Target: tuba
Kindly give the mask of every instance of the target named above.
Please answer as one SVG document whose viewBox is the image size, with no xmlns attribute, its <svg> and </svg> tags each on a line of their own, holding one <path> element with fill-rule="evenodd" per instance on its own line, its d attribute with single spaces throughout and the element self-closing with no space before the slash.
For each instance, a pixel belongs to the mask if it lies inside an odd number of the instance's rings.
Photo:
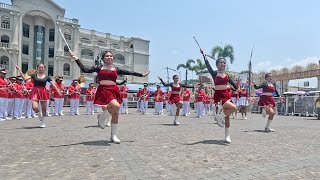
<svg viewBox="0 0 320 180">
<path fill-rule="evenodd" d="M 82 76 L 77 77 L 79 78 L 77 79 L 80 86 L 80 87 L 84 87 L 86 82 L 85 77 L 81 75 Z"/>
</svg>

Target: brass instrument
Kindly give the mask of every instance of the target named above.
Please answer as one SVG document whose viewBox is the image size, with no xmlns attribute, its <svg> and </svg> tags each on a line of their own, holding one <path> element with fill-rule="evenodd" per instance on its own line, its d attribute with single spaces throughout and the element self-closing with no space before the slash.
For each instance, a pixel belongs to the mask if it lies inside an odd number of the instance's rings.
<svg viewBox="0 0 320 180">
<path fill-rule="evenodd" d="M 157 90 L 158 94 L 157 92 L 156 100 L 158 101 L 159 100 L 161 95 L 160 94 L 161 91 L 159 90 Z"/>
<path fill-rule="evenodd" d="M 142 94 L 143 101 L 145 101 L 147 96 L 146 92 L 146 88 L 144 88 L 143 95 Z"/>
</svg>

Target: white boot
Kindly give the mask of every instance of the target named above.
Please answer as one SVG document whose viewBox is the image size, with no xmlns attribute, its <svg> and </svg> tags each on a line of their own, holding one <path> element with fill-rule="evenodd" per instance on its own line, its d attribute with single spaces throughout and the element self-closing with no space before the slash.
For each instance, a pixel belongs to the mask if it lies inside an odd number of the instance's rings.
<svg viewBox="0 0 320 180">
<path fill-rule="evenodd" d="M 110 137 L 111 142 L 115 143 L 116 144 L 120 144 L 120 140 L 118 139 L 116 135 L 117 133 L 118 124 L 113 124 L 112 122 L 111 127 L 111 139 Z"/>
<path fill-rule="evenodd" d="M 106 126 L 109 127 L 111 126 L 111 117 L 112 119 L 111 115 L 107 120 L 107 122 Z"/>
<path fill-rule="evenodd" d="M 223 127 L 224 127 L 224 122 L 225 116 L 224 112 L 221 112 L 217 114 L 215 119 L 216 119 L 218 126 Z"/>
<path fill-rule="evenodd" d="M 175 119 L 173 123 L 175 125 L 180 125 L 180 124 L 178 120 L 178 116 L 175 116 Z"/>
<path fill-rule="evenodd" d="M 103 114 L 100 114 L 97 116 L 98 120 L 98 126 L 103 129 L 105 128 L 106 119 L 110 116 L 111 116 L 111 115 L 108 110 L 106 110 L 101 113 Z"/>
<path fill-rule="evenodd" d="M 45 125 L 45 119 L 46 118 L 42 117 L 41 122 L 42 122 L 40 127 L 43 128 L 47 127 Z M 40 116 L 39 115 L 39 117 L 40 117 Z"/>
<path fill-rule="evenodd" d="M 227 143 L 231 143 L 231 140 L 229 134 L 229 129 L 231 128 L 225 128 L 225 142 Z"/>
<path fill-rule="evenodd" d="M 270 126 L 272 122 L 272 120 L 268 120 L 267 123 L 266 128 L 265 126 L 265 131 L 268 132 L 275 132 L 275 130 L 270 128 Z"/>
<path fill-rule="evenodd" d="M 174 117 L 176 114 L 177 108 L 175 104 L 174 103 L 171 107 L 171 113 Z"/>
<path fill-rule="evenodd" d="M 264 119 L 266 116 L 266 108 L 264 106 L 262 109 L 262 115 Z"/>
</svg>

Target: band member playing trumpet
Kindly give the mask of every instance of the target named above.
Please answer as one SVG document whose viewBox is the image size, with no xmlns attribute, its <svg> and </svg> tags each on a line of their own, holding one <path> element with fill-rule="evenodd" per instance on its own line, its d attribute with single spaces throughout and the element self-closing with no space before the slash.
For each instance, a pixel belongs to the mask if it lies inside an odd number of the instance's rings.
<svg viewBox="0 0 320 180">
<path fill-rule="evenodd" d="M 163 98 L 164 94 L 160 87 L 159 83 L 157 86 L 157 90 L 154 93 L 155 110 L 155 114 L 158 115 L 162 114 L 163 112 Z"/>
<path fill-rule="evenodd" d="M 147 113 L 148 107 L 148 103 L 150 95 L 150 91 L 147 88 L 148 84 L 146 83 L 144 83 L 144 87 L 140 90 L 140 95 L 141 93 L 140 99 L 141 103 L 140 104 L 141 110 L 141 114 L 142 114 L 146 115 Z"/>
<path fill-rule="evenodd" d="M 183 102 L 182 109 L 182 115 L 184 116 L 188 116 L 190 113 L 190 91 L 189 89 L 184 87 L 181 94 L 181 98 Z"/>
<path fill-rule="evenodd" d="M 198 91 L 196 92 L 197 104 L 197 115 L 200 119 L 205 113 L 204 105 L 205 101 L 205 92 L 203 88 L 203 85 L 201 85 L 198 87 Z"/>
<path fill-rule="evenodd" d="M 55 91 L 53 93 L 55 108 L 55 113 L 54 111 L 55 116 L 60 116 L 64 115 L 63 113 L 63 109 L 65 93 L 65 88 L 66 88 L 64 83 L 63 82 L 63 77 L 61 76 L 57 76 L 55 77 L 55 81 L 54 83 L 58 89 L 60 93 L 60 94 Z M 54 90 L 53 88 L 52 90 Z"/>
<path fill-rule="evenodd" d="M 91 115 L 94 114 L 94 107 L 93 102 L 95 97 L 96 91 L 95 87 L 94 89 L 94 84 L 92 83 L 90 83 L 88 88 L 86 90 L 86 103 L 87 101 L 86 107 L 88 116 L 90 113 Z"/>
</svg>

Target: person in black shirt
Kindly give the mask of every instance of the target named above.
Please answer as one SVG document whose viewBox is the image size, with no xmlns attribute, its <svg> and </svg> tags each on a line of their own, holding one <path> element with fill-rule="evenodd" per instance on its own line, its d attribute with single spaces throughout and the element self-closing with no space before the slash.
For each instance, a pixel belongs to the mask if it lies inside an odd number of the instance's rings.
<svg viewBox="0 0 320 180">
<path fill-rule="evenodd" d="M 30 74 L 27 76 L 24 75 L 21 70 L 19 66 L 16 66 L 16 68 L 19 72 L 24 81 L 28 81 L 30 79 L 34 82 L 34 86 L 30 94 L 30 98 L 32 101 L 32 107 L 34 111 L 34 112 L 38 113 L 39 111 L 39 104 L 40 102 L 41 106 L 42 115 L 40 112 L 38 115 L 39 118 L 41 122 L 42 122 L 40 127 L 45 128 L 45 121 L 44 117 L 46 116 L 47 108 L 47 101 L 50 97 L 48 92 L 46 88 L 46 83 L 48 82 L 54 87 L 55 91 L 61 94 L 60 92 L 52 81 L 52 79 L 45 74 L 45 68 L 46 68 L 44 64 L 41 63 L 36 66 L 37 70 L 35 74 Z"/>
</svg>

